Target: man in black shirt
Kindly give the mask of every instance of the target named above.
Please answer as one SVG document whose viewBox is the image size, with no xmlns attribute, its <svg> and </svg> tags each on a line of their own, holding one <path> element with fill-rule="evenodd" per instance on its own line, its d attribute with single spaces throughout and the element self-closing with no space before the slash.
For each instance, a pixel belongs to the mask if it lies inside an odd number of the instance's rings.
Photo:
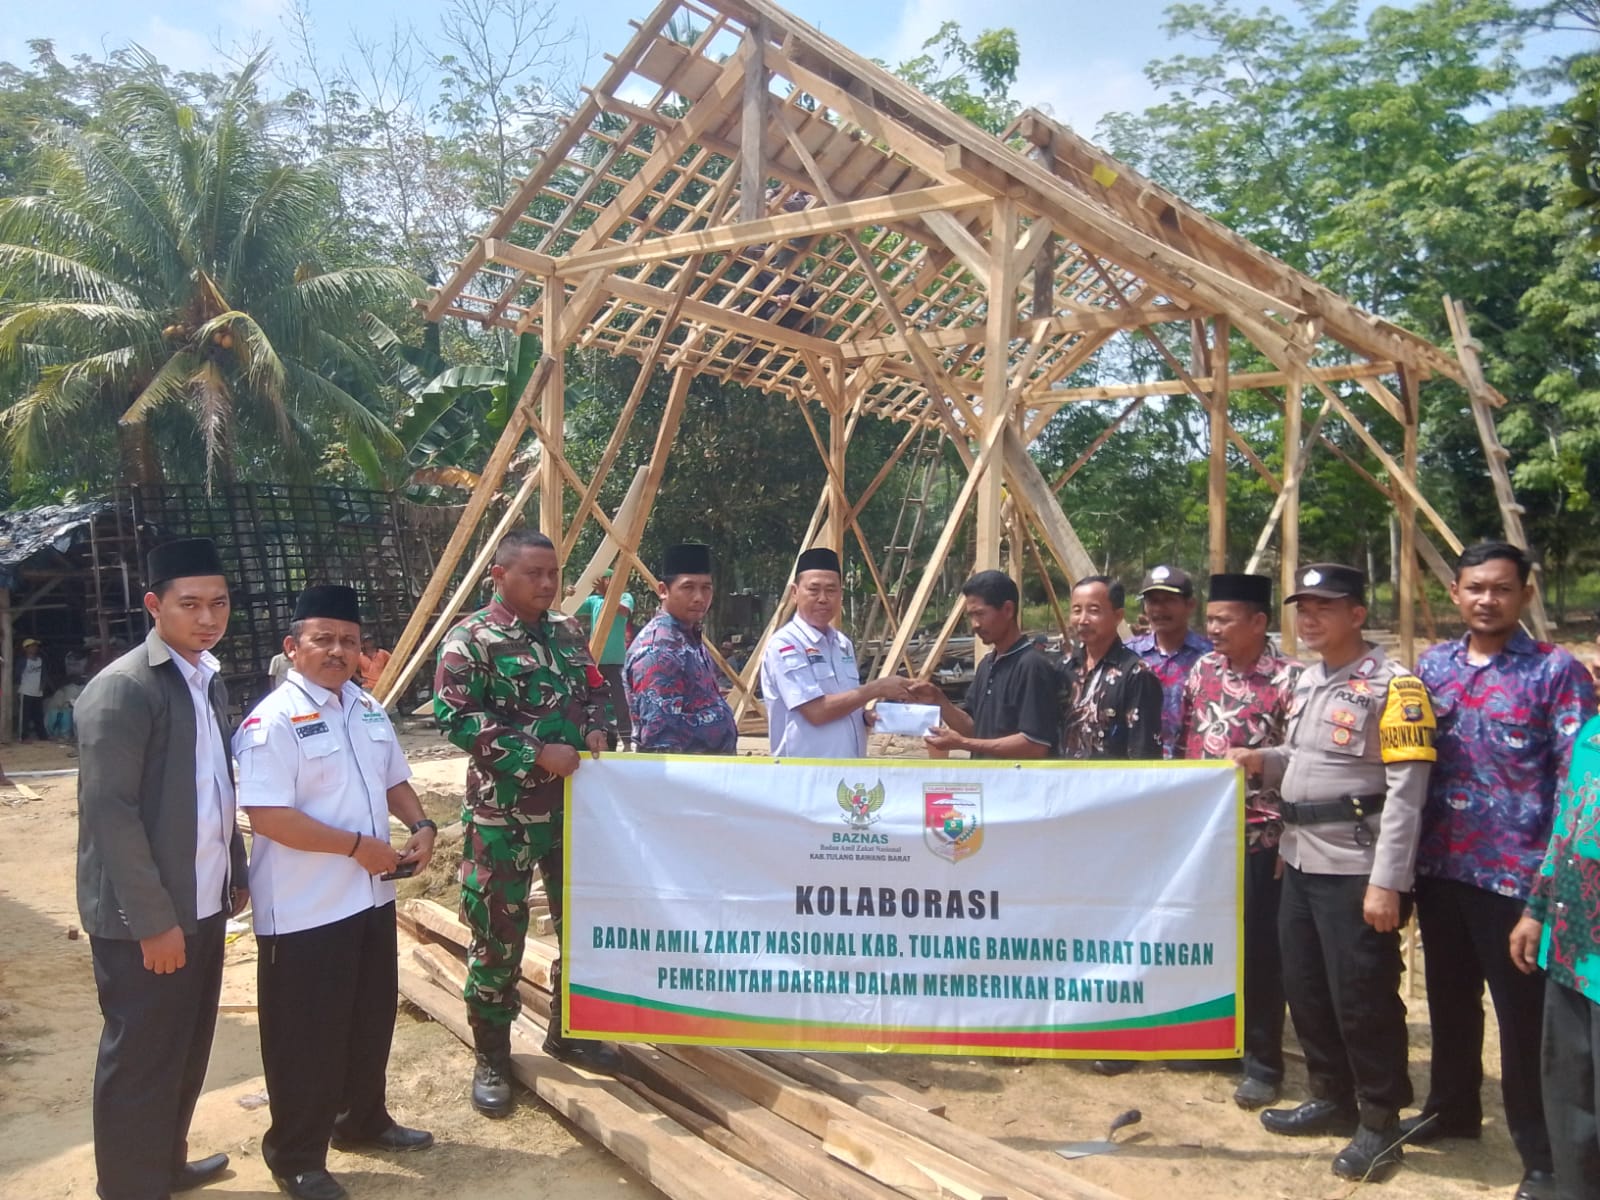
<svg viewBox="0 0 1600 1200">
<path fill-rule="evenodd" d="M 964 703 L 957 707 L 933 682 L 913 683 L 910 693 L 914 702 L 939 705 L 942 723 L 925 737 L 930 750 L 966 750 L 975 758 L 1030 759 L 1055 755 L 1059 720 L 1058 682 L 1053 667 L 1040 648 L 1022 633 L 1018 620 L 1019 594 L 1013 579 L 998 570 L 987 570 L 976 574 L 961 587 L 966 615 L 978 640 L 994 649 L 978 665 Z"/>
<path fill-rule="evenodd" d="M 1062 665 L 1062 753 L 1064 758 L 1086 760 L 1133 760 L 1161 758 L 1160 735 L 1162 692 L 1159 680 L 1138 655 L 1124 644 L 1118 633 L 1126 599 L 1122 584 L 1101 575 L 1081 578 L 1071 591 L 1070 621 L 1081 645 Z"/>
</svg>

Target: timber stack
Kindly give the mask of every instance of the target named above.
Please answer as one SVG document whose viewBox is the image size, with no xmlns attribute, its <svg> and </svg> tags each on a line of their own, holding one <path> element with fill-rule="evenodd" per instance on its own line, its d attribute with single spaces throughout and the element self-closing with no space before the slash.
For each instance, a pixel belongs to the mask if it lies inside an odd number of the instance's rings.
<svg viewBox="0 0 1600 1200">
<path fill-rule="evenodd" d="M 942 1109 L 896 1083 L 865 1077 L 852 1057 L 735 1050 L 703 1046 L 620 1044 L 627 1071 L 614 1077 L 590 1073 L 553 1060 L 540 1050 L 550 1009 L 550 969 L 556 949 L 538 938 L 529 938 L 519 985 L 525 1008 L 512 1029 L 515 1078 L 556 1112 L 594 1138 L 666 1196 L 679 1200 L 701 1200 L 708 1196 L 757 1200 L 923 1200 L 1121 1200 L 1116 1194 L 1078 1178 L 1061 1162 L 1035 1157 L 948 1123 Z M 429 900 L 402 901 L 400 990 L 404 998 L 470 1045 L 462 997 L 468 931 L 451 911 Z"/>
</svg>

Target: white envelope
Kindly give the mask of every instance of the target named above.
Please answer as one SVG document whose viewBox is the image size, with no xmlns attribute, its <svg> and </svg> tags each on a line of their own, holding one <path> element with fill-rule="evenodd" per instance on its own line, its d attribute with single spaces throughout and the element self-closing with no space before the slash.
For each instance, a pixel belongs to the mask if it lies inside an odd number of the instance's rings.
<svg viewBox="0 0 1600 1200">
<path fill-rule="evenodd" d="M 936 705 L 910 704 L 891 702 L 880 702 L 876 707 L 877 721 L 873 728 L 873 732 L 909 736 L 923 736 L 932 728 L 940 723 L 940 708 Z"/>
</svg>

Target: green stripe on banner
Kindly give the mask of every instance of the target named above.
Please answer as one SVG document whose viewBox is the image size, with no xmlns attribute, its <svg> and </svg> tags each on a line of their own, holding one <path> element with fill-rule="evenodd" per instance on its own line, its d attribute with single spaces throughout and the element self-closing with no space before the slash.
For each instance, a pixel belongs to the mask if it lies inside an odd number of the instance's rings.
<svg viewBox="0 0 1600 1200">
<path fill-rule="evenodd" d="M 1002 1033 L 1044 1033 L 1099 1032 L 1159 1027 L 1232 1017 L 1236 1009 L 1236 996 L 1229 994 L 1169 1012 L 1118 1020 L 1066 1025 L 983 1027 L 963 1026 L 961 1032 Z M 651 1000 L 572 983 L 568 986 L 573 994 L 629 1006 L 708 1019 L 731 1021 L 757 1025 L 818 1027 L 817 1021 L 728 1012 Z M 881 1031 L 883 1026 L 858 1023 L 831 1023 L 822 1023 L 824 1028 Z"/>
</svg>

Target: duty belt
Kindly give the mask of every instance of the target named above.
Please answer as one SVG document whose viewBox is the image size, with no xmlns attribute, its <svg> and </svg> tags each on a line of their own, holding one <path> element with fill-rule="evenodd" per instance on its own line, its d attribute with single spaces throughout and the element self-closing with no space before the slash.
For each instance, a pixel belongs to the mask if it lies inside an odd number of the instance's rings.
<svg viewBox="0 0 1600 1200">
<path fill-rule="evenodd" d="M 1326 801 L 1294 802 L 1283 801 L 1282 806 L 1282 820 L 1289 825 L 1310 825 L 1354 821 L 1360 823 L 1364 817 L 1381 813 L 1386 801 L 1386 793 L 1349 795 Z"/>
</svg>

